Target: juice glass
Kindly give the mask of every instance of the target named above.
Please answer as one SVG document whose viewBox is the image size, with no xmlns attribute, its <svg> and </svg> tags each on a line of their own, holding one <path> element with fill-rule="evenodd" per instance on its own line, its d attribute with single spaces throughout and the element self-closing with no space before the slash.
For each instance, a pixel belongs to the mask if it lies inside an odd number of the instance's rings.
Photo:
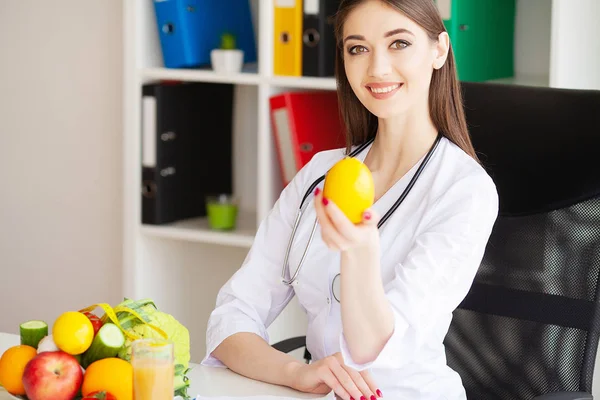
<svg viewBox="0 0 600 400">
<path fill-rule="evenodd" d="M 132 348 L 131 362 L 133 369 L 133 400 L 172 400 L 174 397 L 174 344 L 170 341 L 158 339 L 142 339 L 132 342 Z"/>
</svg>

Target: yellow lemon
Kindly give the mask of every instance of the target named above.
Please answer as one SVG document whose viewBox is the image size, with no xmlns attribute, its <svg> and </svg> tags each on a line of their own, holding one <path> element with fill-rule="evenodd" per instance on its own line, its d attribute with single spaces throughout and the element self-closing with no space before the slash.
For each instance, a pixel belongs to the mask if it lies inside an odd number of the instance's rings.
<svg viewBox="0 0 600 400">
<path fill-rule="evenodd" d="M 334 202 L 349 219 L 354 223 L 359 223 L 362 219 L 362 213 L 374 203 L 374 185 L 371 173 L 367 166 L 358 159 L 350 157 L 347 157 L 337 162 L 327 173 L 324 184 L 323 195 L 328 199 Z"/>
<path fill-rule="evenodd" d="M 36 356 L 36 349 L 27 345 L 18 345 L 10 348 L 4 353 L 0 359 L 0 384 L 10 393 L 14 395 L 25 395 L 25 391 L 22 379 L 25 368 L 28 362 Z"/>
<path fill-rule="evenodd" d="M 111 357 L 99 360 L 93 363 L 86 369 L 81 390 L 83 397 L 96 391 L 105 391 L 109 392 L 115 396 L 117 400 L 132 400 L 133 392 L 133 370 L 132 365 L 128 362 L 118 358 Z"/>
<path fill-rule="evenodd" d="M 52 332 L 54 341 L 57 347 L 61 350 L 72 355 L 76 355 L 81 354 L 89 348 L 92 342 L 94 335 L 94 329 L 92 324 L 88 317 L 80 312 L 69 311 L 60 315 L 54 323 Z"/>
</svg>

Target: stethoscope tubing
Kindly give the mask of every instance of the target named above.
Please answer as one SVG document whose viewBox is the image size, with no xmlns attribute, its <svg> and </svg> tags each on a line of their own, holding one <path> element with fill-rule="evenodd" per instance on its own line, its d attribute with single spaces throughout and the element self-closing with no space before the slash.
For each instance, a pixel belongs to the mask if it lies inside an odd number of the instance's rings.
<svg viewBox="0 0 600 400">
<path fill-rule="evenodd" d="M 293 227 L 290 239 L 287 245 L 282 268 L 281 277 L 282 282 L 287 285 L 292 285 L 296 281 L 305 260 L 314 237 L 318 221 L 316 217 L 308 241 L 297 268 L 294 274 L 289 280 L 285 278 L 285 271 L 288 265 L 289 257 L 297 229 L 302 216 L 305 210 L 304 206 L 308 198 L 319 184 L 324 180 L 326 175 L 322 175 L 311 184 L 305 193 L 300 204 Z M 383 216 L 378 223 L 377 228 L 379 229 L 391 216 L 405 199 L 411 190 L 440 143 L 442 135 L 438 134 L 437 138 L 421 163 L 419 167 L 400 196 L 388 211 Z M 373 142 L 374 137 L 365 142 L 349 154 L 348 157 L 354 157 L 365 149 Z"/>
</svg>

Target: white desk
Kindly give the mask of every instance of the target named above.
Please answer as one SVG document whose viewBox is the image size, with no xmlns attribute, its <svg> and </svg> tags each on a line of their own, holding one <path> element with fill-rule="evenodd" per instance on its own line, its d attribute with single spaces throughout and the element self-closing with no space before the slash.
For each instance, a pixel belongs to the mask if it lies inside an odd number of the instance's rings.
<svg viewBox="0 0 600 400">
<path fill-rule="evenodd" d="M 215 397 L 215 399 L 222 397 L 232 397 L 237 399 L 260 400 L 288 398 L 295 399 L 334 399 L 333 395 L 326 396 L 306 394 L 284 387 L 264 383 L 246 378 L 235 373 L 228 369 L 220 368 L 213 368 L 202 366 L 195 364 L 190 364 L 191 369 L 188 374 L 190 381 L 190 386 L 188 393 L 190 396 Z M 9 347 L 19 344 L 19 336 L 5 333 L 0 333 L 0 355 Z M 0 400 L 14 399 L 0 388 Z"/>
</svg>

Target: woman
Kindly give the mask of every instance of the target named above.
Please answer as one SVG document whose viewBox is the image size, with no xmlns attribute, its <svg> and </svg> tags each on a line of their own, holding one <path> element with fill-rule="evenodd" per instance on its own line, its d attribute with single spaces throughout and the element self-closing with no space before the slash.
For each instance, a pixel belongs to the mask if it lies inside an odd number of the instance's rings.
<svg viewBox="0 0 600 400">
<path fill-rule="evenodd" d="M 255 242 L 240 270 L 222 287 L 207 330 L 207 356 L 202 364 L 226 366 L 242 375 L 306 392 L 323 393 L 333 391 L 342 399 L 372 399 L 379 397 L 416 400 L 467 399 L 459 375 L 447 366 L 443 342 L 454 310 L 469 291 L 499 209 L 495 185 L 478 162 L 467 131 L 449 38 L 433 0 L 342 0 L 336 17 L 337 57 L 337 79 L 340 105 L 348 134 L 348 148 L 317 153 L 286 188 L 257 233 Z M 358 225 L 350 222 L 334 203 L 324 198 L 318 185 L 299 224 L 290 252 L 287 280 L 295 274 L 316 218 L 319 225 L 298 278 L 290 286 L 281 283 L 281 270 L 298 207 L 307 189 L 336 162 L 365 142 L 367 147 L 355 156 L 371 169 L 375 186 L 375 202 Z M 269 347 L 266 329 L 295 294 L 308 317 L 307 346 L 314 360 L 308 365 Z M 424 160 L 429 160 L 404 201 L 378 230 L 378 222 L 404 191 Z"/>
</svg>

